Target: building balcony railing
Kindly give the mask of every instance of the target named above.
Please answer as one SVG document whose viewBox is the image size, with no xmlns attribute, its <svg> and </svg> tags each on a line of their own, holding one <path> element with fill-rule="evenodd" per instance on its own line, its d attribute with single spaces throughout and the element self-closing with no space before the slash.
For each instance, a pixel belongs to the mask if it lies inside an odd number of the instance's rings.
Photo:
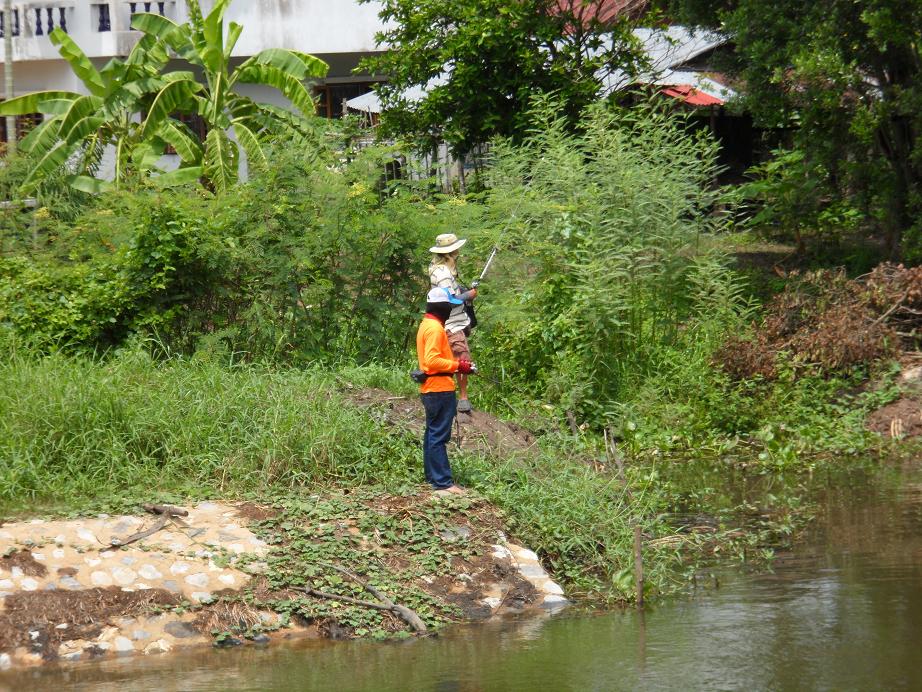
<svg viewBox="0 0 922 692">
<path fill-rule="evenodd" d="M 25 38 L 48 36 L 56 27 L 73 34 L 102 33 L 130 30 L 131 18 L 135 13 L 150 12 L 176 20 L 176 0 L 131 1 L 127 0 L 111 0 L 107 2 L 89 2 L 77 0 L 33 0 L 29 2 L 18 2 L 13 5 L 11 22 L 0 12 L 0 39 L 4 36 L 7 29 L 6 24 L 11 24 L 12 37 Z"/>
<path fill-rule="evenodd" d="M 12 22 L 8 21 L 5 15 L 0 16 L 0 37 L 4 37 L 8 28 L 7 24 L 11 25 L 11 36 L 16 37 L 29 37 L 46 36 L 59 27 L 67 32 L 73 20 L 74 4 L 70 2 L 46 2 L 18 3 L 12 7 Z"/>
</svg>

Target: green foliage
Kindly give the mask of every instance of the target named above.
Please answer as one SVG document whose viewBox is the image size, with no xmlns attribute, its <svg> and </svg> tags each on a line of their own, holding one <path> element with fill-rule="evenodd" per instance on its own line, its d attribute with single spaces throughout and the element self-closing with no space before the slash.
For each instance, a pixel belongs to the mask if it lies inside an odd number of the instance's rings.
<svg viewBox="0 0 922 692">
<path fill-rule="evenodd" d="M 265 166 L 267 141 L 280 136 L 306 145 L 312 133 L 313 102 L 303 80 L 326 75 L 327 65 L 313 56 L 290 50 L 266 49 L 230 70 L 230 54 L 243 28 L 231 21 L 225 42 L 223 17 L 230 2 L 220 1 L 202 20 L 180 25 L 156 14 L 137 13 L 132 16 L 132 27 L 143 34 L 126 59 L 114 58 L 99 70 L 62 28 L 55 29 L 49 37 L 90 95 L 48 91 L 28 94 L 0 104 L 0 116 L 42 112 L 47 118 L 19 144 L 22 150 L 33 157 L 31 169 L 21 185 L 24 192 L 32 192 L 48 177 L 63 172 L 76 189 L 95 194 L 111 189 L 110 182 L 95 178 L 104 150 L 111 145 L 115 151 L 115 188 L 158 172 L 155 182 L 160 187 L 188 184 L 201 178 L 212 189 L 222 193 L 237 181 L 240 149 L 244 150 L 252 170 Z M 233 89 L 239 83 L 265 85 L 278 89 L 301 113 L 292 114 L 241 95 Z M 200 114 L 209 131 L 201 143 L 188 127 L 173 117 L 178 113 Z M 189 71 L 164 72 L 171 50 L 202 71 L 199 76 Z M 164 173 L 157 165 L 167 146 L 173 146 L 181 160 L 180 170 Z M 192 17 L 202 17 L 196 0 L 187 0 Z M 235 141 L 226 136 L 228 127 L 235 133 Z"/>
<path fill-rule="evenodd" d="M 394 155 L 388 150 L 366 149 L 344 165 L 335 161 L 343 153 L 333 147 L 305 152 L 279 149 L 272 154 L 275 165 L 230 196 L 215 198 L 193 192 L 108 193 L 100 196 L 71 222 L 56 218 L 52 210 L 45 210 L 39 248 L 31 249 L 29 215 L 17 220 L 20 229 L 9 237 L 15 253 L 0 259 L 0 321 L 39 347 L 97 350 L 119 345 L 130 334 L 154 335 L 167 353 L 211 352 L 288 362 L 326 361 L 408 360 L 412 336 L 425 293 L 425 252 L 434 234 L 473 217 L 472 206 L 451 200 L 430 202 L 419 198 L 410 186 L 382 187 L 381 170 Z"/>
<path fill-rule="evenodd" d="M 391 49 L 362 63 L 369 72 L 388 75 L 388 80 L 376 89 L 386 107 L 381 120 L 387 132 L 413 136 L 425 151 L 442 141 L 447 142 L 460 155 L 498 135 L 519 137 L 527 131 L 530 100 L 536 94 L 556 94 L 571 126 L 577 123 L 584 108 L 598 97 L 603 76 L 619 69 L 631 73 L 642 60 L 627 13 L 615 15 L 599 0 L 577 3 L 552 0 L 478 0 L 462 2 L 435 0 L 386 0 L 379 15 L 388 27 L 377 36 L 379 43 Z M 419 103 L 406 96 L 407 90 L 418 87 L 426 88 L 428 93 Z"/>
<path fill-rule="evenodd" d="M 197 0 L 187 0 L 192 21 L 181 26 L 157 14 L 140 13 L 133 16 L 132 26 L 148 39 L 167 46 L 202 72 L 201 77 L 189 72 L 168 72 L 162 76 L 162 84 L 152 91 L 153 101 L 140 128 L 143 137 L 161 139 L 176 148 L 182 159 L 181 169 L 192 171 L 187 178 L 201 176 L 213 191 L 224 193 L 238 180 L 238 160 L 243 150 L 252 171 L 264 168 L 267 160 L 265 148 L 271 139 L 282 137 L 289 144 L 311 145 L 313 130 L 308 117 L 314 115 L 314 103 L 304 83 L 306 79 L 325 76 L 328 66 L 316 57 L 296 51 L 276 48 L 263 50 L 231 70 L 230 55 L 244 28 L 232 21 L 224 37 L 224 15 L 230 2 L 216 2 L 207 15 L 202 16 Z M 281 116 L 276 109 L 234 91 L 237 84 L 258 84 L 278 89 L 300 113 Z M 171 117 L 175 112 L 197 114 L 203 118 L 208 130 L 203 142 L 197 142 L 191 132 Z M 234 131 L 234 141 L 227 136 L 227 129 Z"/>
<path fill-rule="evenodd" d="M 714 142 L 688 131 L 677 118 L 649 107 L 627 112 L 597 106 L 585 117 L 583 134 L 570 134 L 553 101 L 542 105 L 530 134 L 522 145 L 499 144 L 488 202 L 497 228 L 510 218 L 496 269 L 483 290 L 492 311 L 486 312 L 478 356 L 486 372 L 502 372 L 511 379 L 510 386 L 522 388 L 598 426 L 615 413 L 616 404 L 678 353 L 705 351 L 715 346 L 724 330 L 734 326 L 745 308 L 738 279 L 725 268 L 722 258 L 699 247 L 700 236 L 720 230 L 722 216 L 709 213 L 722 198 L 709 186 L 716 171 Z"/>
<path fill-rule="evenodd" d="M 104 149 L 112 144 L 116 147 L 115 184 L 119 185 L 136 174 L 150 170 L 151 166 L 139 155 L 144 146 L 162 154 L 162 142 L 154 138 L 144 139 L 134 115 L 147 106 L 146 90 L 160 83 L 159 73 L 169 59 L 163 47 L 147 37 L 139 41 L 126 59 L 114 58 L 99 70 L 64 31 L 58 28 L 51 33 L 50 38 L 90 95 L 53 91 L 36 92 L 0 103 L 0 115 L 14 115 L 42 112 L 46 119 L 19 143 L 20 149 L 31 157 L 31 169 L 22 182 L 23 192 L 33 192 L 49 177 L 64 175 L 80 189 L 86 190 L 98 168 Z M 96 186 L 104 185 L 103 181 L 97 181 Z"/>
<path fill-rule="evenodd" d="M 752 204 L 754 212 L 747 221 L 758 232 L 775 240 L 793 241 L 799 254 L 805 255 L 807 243 L 829 245 L 839 244 L 846 237 L 856 232 L 862 220 L 861 211 L 850 204 L 848 200 L 838 197 L 829 170 L 821 162 L 809 161 L 803 149 L 773 151 L 771 159 L 749 170 L 755 179 L 740 186 L 735 192 Z"/>
<path fill-rule="evenodd" d="M 170 297 L 170 289 L 182 290 L 194 282 L 199 268 L 192 241 L 199 229 L 198 222 L 186 215 L 180 205 L 168 204 L 154 195 L 116 195 L 107 199 L 111 207 L 102 206 L 85 211 L 72 227 L 62 230 L 65 235 L 46 252 L 29 257 L 15 256 L 0 258 L 0 323 L 29 338 L 32 343 L 45 348 L 82 346 L 92 349 L 106 348 L 121 343 L 129 333 L 169 323 L 175 312 Z"/>
<path fill-rule="evenodd" d="M 180 488 L 196 493 L 209 489 L 231 492 L 317 483 L 370 483 L 382 478 L 405 483 L 415 476 L 407 461 L 416 455 L 411 440 L 394 436 L 344 400 L 336 380 L 329 372 L 265 371 L 255 367 L 233 367 L 202 358 L 157 364 L 137 345 L 102 363 L 59 355 L 34 358 L 7 346 L 0 367 L 1 456 L 3 463 L 0 496 L 5 501 L 30 497 L 95 497 L 102 479 L 113 489 L 144 487 L 153 492 Z"/>
<path fill-rule="evenodd" d="M 903 250 L 902 233 L 915 226 L 922 197 L 922 161 L 918 149 L 922 98 L 918 36 L 922 27 L 922 5 L 914 0 L 870 0 L 866 2 L 815 2 L 748 0 L 715 3 L 696 0 L 678 0 L 667 3 L 683 19 L 720 28 L 732 38 L 736 53 L 725 68 L 741 77 L 746 86 L 743 105 L 755 116 L 757 126 L 792 130 L 795 146 L 812 166 L 824 169 L 836 197 L 848 208 L 860 209 L 865 226 L 884 231 L 888 253 L 897 258 Z M 918 254 L 914 245 L 904 250 Z"/>
<path fill-rule="evenodd" d="M 400 498 L 394 498 L 395 510 L 386 511 L 387 497 L 375 489 L 360 489 L 345 495 L 336 493 L 323 498 L 285 497 L 276 502 L 280 515 L 258 523 L 255 531 L 272 547 L 268 560 L 267 580 L 273 589 L 282 590 L 291 585 L 366 600 L 369 596 L 362 586 L 335 569 L 333 565 L 357 574 L 394 601 L 414 610 L 429 628 L 435 628 L 461 616 L 459 608 L 443 602 L 418 588 L 423 578 L 431 579 L 453 575 L 452 557 L 469 558 L 486 550 L 495 537 L 487 527 L 452 546 L 440 534 L 451 526 L 475 524 L 477 513 L 469 501 L 461 500 L 451 505 L 418 496 L 410 508 L 402 507 Z M 388 637 L 405 624 L 379 611 L 349 604 L 306 597 L 270 603 L 274 610 L 320 623 L 332 620 L 357 636 Z"/>
</svg>

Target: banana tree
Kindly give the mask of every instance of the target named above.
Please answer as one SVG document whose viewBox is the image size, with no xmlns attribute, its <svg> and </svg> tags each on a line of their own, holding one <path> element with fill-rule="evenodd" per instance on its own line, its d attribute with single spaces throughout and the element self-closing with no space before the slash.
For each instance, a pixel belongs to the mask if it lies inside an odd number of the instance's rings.
<svg viewBox="0 0 922 692">
<path fill-rule="evenodd" d="M 187 0 L 191 21 L 185 24 L 178 24 L 157 14 L 141 13 L 133 17 L 132 26 L 150 40 L 165 45 L 201 72 L 202 81 L 186 71 L 163 74 L 164 84 L 154 95 L 139 132 L 141 139 L 159 138 L 173 146 L 182 159 L 181 171 L 200 172 L 203 180 L 218 192 L 223 192 L 237 180 L 240 149 L 244 152 L 250 169 L 257 169 L 267 164 L 265 145 L 272 137 L 303 138 L 310 132 L 310 118 L 316 107 L 304 80 L 325 76 L 328 66 L 321 60 L 308 54 L 286 49 L 266 49 L 252 56 L 231 71 L 231 54 L 243 30 L 240 24 L 229 22 L 225 38 L 224 16 L 231 0 L 217 0 L 209 13 L 203 17 L 198 0 Z M 294 107 L 294 111 L 259 102 L 235 91 L 240 84 L 263 85 L 278 89 Z M 203 142 L 189 137 L 190 132 L 171 117 L 177 113 L 198 114 L 205 122 L 207 133 Z"/>
<path fill-rule="evenodd" d="M 144 36 L 125 59 L 114 58 L 98 70 L 75 42 L 62 29 L 56 29 L 48 36 L 89 94 L 61 91 L 39 91 L 0 103 L 0 115 L 43 114 L 44 120 L 21 141 L 20 149 L 34 158 L 36 162 L 23 185 L 24 191 L 34 190 L 50 173 L 65 169 L 72 186 L 93 192 L 120 185 L 133 173 L 153 170 L 166 145 L 163 133 L 175 139 L 172 123 L 162 123 L 160 132 L 143 132 L 137 115 L 151 100 L 151 94 L 160 90 L 171 80 L 181 79 L 181 73 L 160 74 L 169 60 L 166 46 L 151 36 Z M 111 145 L 115 151 L 115 174 L 112 182 L 95 178 L 104 150 Z"/>
</svg>

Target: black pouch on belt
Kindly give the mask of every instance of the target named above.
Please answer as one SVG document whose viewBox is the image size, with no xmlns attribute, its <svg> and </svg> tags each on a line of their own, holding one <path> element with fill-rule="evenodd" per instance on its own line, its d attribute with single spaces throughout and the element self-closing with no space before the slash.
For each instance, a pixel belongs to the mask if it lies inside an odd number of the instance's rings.
<svg viewBox="0 0 922 692">
<path fill-rule="evenodd" d="M 442 376 L 451 377 L 456 373 L 450 372 L 436 373 L 428 374 L 418 368 L 409 373 L 411 379 L 418 384 L 424 384 L 429 377 L 438 377 Z"/>
</svg>

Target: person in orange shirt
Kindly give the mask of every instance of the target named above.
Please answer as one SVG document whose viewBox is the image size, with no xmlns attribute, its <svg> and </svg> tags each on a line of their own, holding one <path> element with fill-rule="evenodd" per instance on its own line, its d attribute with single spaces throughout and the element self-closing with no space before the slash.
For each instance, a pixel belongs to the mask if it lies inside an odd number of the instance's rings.
<svg viewBox="0 0 922 692">
<path fill-rule="evenodd" d="M 416 343 L 419 368 L 428 376 L 420 387 L 420 397 L 426 413 L 426 426 L 423 443 L 423 460 L 426 479 L 436 491 L 444 491 L 454 494 L 464 494 L 465 490 L 454 484 L 447 449 L 457 405 L 454 374 L 458 373 L 467 374 L 475 371 L 472 363 L 466 359 L 456 359 L 452 352 L 445 329 L 445 323 L 454 307 L 463 303 L 448 288 L 431 288 L 427 296 L 426 313 L 419 326 Z"/>
</svg>

